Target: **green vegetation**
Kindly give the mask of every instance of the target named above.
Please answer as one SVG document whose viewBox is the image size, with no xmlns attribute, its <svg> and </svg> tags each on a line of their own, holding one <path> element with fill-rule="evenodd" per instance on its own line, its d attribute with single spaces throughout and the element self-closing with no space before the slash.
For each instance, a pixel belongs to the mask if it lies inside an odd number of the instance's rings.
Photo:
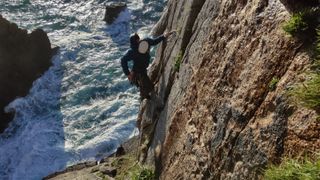
<svg viewBox="0 0 320 180">
<path fill-rule="evenodd" d="M 153 180 L 155 179 L 155 175 L 153 171 L 153 170 L 143 167 L 139 169 L 137 170 L 139 171 L 134 172 L 131 177 L 132 180 Z"/>
<path fill-rule="evenodd" d="M 104 179 L 105 179 L 105 175 L 101 172 L 97 172 L 96 175 L 101 178 Z"/>
<path fill-rule="evenodd" d="M 298 85 L 291 90 L 290 89 L 289 93 L 292 97 L 293 101 L 304 106 L 308 108 L 315 109 L 319 109 L 320 107 L 320 75 L 318 74 L 312 74 L 310 80 L 308 80 L 305 82 L 299 85 Z"/>
<path fill-rule="evenodd" d="M 273 77 L 269 84 L 269 89 L 270 91 L 274 91 L 276 88 L 279 81 L 279 78 L 275 77 Z"/>
<path fill-rule="evenodd" d="M 129 177 L 130 177 L 130 171 L 132 171 L 136 169 L 137 164 L 138 164 L 136 159 L 133 154 L 129 154 L 122 157 L 115 159 L 111 164 L 112 166 L 117 168 L 117 177 L 116 175 L 115 179 L 120 180 L 125 179 Z"/>
<path fill-rule="evenodd" d="M 180 51 L 178 55 L 175 59 L 174 69 L 177 73 L 179 71 L 181 63 L 182 63 L 183 53 L 184 55 L 183 51 Z"/>
<path fill-rule="evenodd" d="M 308 27 L 308 25 L 305 21 L 304 16 L 305 15 L 301 12 L 297 13 L 295 13 L 291 18 L 284 26 L 283 28 L 285 32 L 286 32 L 293 36 L 298 33 L 301 32 L 305 31 Z"/>
<path fill-rule="evenodd" d="M 316 54 L 317 58 L 315 60 L 313 64 L 313 71 L 309 72 L 308 76 L 307 74 L 308 79 L 303 83 L 296 86 L 291 90 L 289 91 L 289 95 L 291 95 L 291 99 L 297 104 L 300 104 L 308 108 L 319 110 L 320 108 L 320 56 L 319 58 L 320 50 L 320 32 L 318 29 L 317 34 L 318 32 L 316 50 Z"/>
<path fill-rule="evenodd" d="M 319 18 L 320 12 L 319 8 L 309 8 L 311 9 L 306 9 L 302 11 L 293 14 L 290 20 L 284 24 L 283 28 L 285 32 L 286 32 L 292 36 L 304 40 L 314 40 L 315 34 L 316 36 L 316 29 L 319 24 L 318 19 L 317 21 L 318 16 Z"/>
<path fill-rule="evenodd" d="M 319 29 L 320 25 L 318 19 L 320 12 L 320 8 L 309 8 L 311 9 L 304 10 L 297 13 L 293 14 L 292 18 L 285 24 L 283 28 L 286 32 L 292 36 L 297 38 L 306 44 L 305 48 L 312 49 L 311 55 L 314 59 L 310 70 L 307 72 L 306 77 L 307 80 L 297 85 L 290 90 L 289 91 L 290 98 L 296 103 L 311 109 L 320 110 L 320 31 Z M 303 160 L 286 159 L 278 166 L 273 165 L 268 168 L 265 172 L 265 180 L 320 180 L 320 155 L 317 155 L 316 159 L 313 161 L 307 158 Z M 269 86 L 273 84 L 273 79 Z M 319 120 L 319 117 L 316 119 Z"/>
<path fill-rule="evenodd" d="M 317 30 L 317 39 L 316 44 L 314 49 L 315 53 L 314 57 L 315 57 L 312 67 L 312 70 L 317 73 L 320 73 L 320 25 Z"/>
<path fill-rule="evenodd" d="M 265 177 L 263 177 L 267 180 L 319 180 L 320 178 L 320 157 L 318 156 L 317 160 L 312 161 L 312 160 L 306 158 L 303 160 L 286 159 L 278 166 L 270 166 L 265 172 Z"/>
<path fill-rule="evenodd" d="M 154 172 L 153 169 L 143 166 L 140 165 L 136 159 L 136 155 L 135 155 L 132 153 L 121 157 L 113 159 L 113 162 L 112 160 L 111 165 L 117 169 L 117 174 L 115 178 L 117 180 L 129 179 L 136 180 L 154 180 L 155 178 Z"/>
<path fill-rule="evenodd" d="M 318 27 L 317 30 L 317 35 L 316 50 L 316 56 L 318 57 L 316 57 L 319 65 L 320 63 L 319 64 L 320 58 L 320 27 Z M 320 68 L 320 65 L 319 66 Z"/>
<path fill-rule="evenodd" d="M 320 37 L 319 39 L 320 35 L 320 31 L 319 26 L 316 31 L 317 31 L 317 36 L 318 36 L 316 49 L 319 54 L 320 52 Z"/>
</svg>

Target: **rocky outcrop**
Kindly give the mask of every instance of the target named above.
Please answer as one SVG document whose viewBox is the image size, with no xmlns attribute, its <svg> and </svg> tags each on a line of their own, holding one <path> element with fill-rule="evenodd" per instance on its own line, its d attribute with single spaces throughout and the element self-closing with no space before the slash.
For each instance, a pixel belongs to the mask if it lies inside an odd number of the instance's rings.
<svg viewBox="0 0 320 180">
<path fill-rule="evenodd" d="M 197 0 L 183 1 L 169 0 L 162 18 L 153 31 L 156 35 L 166 31 L 176 30 L 179 34 L 170 38 L 158 48 L 155 60 L 150 70 L 151 79 L 157 84 L 152 99 L 143 102 L 139 116 L 139 126 L 142 133 L 141 140 L 141 151 L 140 160 L 156 167 L 158 175 L 161 179 L 260 179 L 264 168 L 270 163 L 279 163 L 283 156 L 294 155 L 320 150 L 320 123 L 316 119 L 318 115 L 314 111 L 292 105 L 288 99 L 286 92 L 295 83 L 304 79 L 303 71 L 309 68 L 310 60 L 309 54 L 302 49 L 300 43 L 292 39 L 283 32 L 282 28 L 283 24 L 290 16 L 286 6 L 279 0 L 248 0 L 244 1 L 226 0 Z M 274 90 L 269 88 L 269 83 L 274 78 L 280 78 L 279 82 Z M 183 56 L 179 71 L 173 67 L 182 52 Z"/>
<path fill-rule="evenodd" d="M 56 180 L 67 179 L 65 180 L 74 179 L 87 179 L 91 180 L 112 179 L 132 179 L 134 173 L 136 173 L 140 166 L 136 159 L 136 155 L 137 155 L 136 151 L 138 147 L 138 137 L 134 137 L 129 140 L 120 146 L 115 153 L 98 161 L 90 161 L 74 165 L 69 167 L 62 171 L 54 173 L 43 178 L 45 180 Z"/>
<path fill-rule="evenodd" d="M 106 6 L 106 8 L 104 20 L 105 21 L 109 24 L 112 24 L 116 19 L 122 11 L 124 11 L 127 7 L 128 6 L 124 3 L 118 2 L 120 3 L 116 3 L 112 2 L 114 3 L 108 3 Z"/>
<path fill-rule="evenodd" d="M 38 29 L 29 34 L 28 34 L 27 30 L 19 29 L 17 25 L 8 21 L 1 16 L 0 17 L 0 133 L 4 130 L 12 118 L 12 115 L 4 113 L 4 107 L 9 103 L 18 97 L 26 96 L 32 85 L 33 81 L 40 77 L 49 67 L 51 64 L 51 60 L 52 54 L 50 42 L 44 30 Z"/>
</svg>

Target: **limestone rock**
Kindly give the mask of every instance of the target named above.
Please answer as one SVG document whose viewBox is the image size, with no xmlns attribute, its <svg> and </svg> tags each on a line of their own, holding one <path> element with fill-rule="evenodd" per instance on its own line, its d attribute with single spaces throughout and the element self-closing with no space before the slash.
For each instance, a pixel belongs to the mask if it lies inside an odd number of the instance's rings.
<svg viewBox="0 0 320 180">
<path fill-rule="evenodd" d="M 106 6 L 106 8 L 104 20 L 105 21 L 109 24 L 112 24 L 116 19 L 121 12 L 127 8 L 127 5 L 124 3 L 120 2 L 116 3 L 118 2 L 114 2 L 112 3 L 108 3 Z"/>
</svg>

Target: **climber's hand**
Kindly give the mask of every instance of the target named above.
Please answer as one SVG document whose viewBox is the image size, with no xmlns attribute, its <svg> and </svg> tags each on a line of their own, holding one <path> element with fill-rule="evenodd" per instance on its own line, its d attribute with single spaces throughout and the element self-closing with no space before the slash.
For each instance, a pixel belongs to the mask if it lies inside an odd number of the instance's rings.
<svg viewBox="0 0 320 180">
<path fill-rule="evenodd" d="M 175 33 L 176 33 L 175 29 L 174 31 L 168 32 L 166 32 L 163 34 L 165 38 L 167 38 L 171 35 Z"/>
<path fill-rule="evenodd" d="M 127 76 L 129 81 L 132 82 L 132 81 L 134 77 L 134 72 L 132 70 L 128 76 Z"/>
</svg>

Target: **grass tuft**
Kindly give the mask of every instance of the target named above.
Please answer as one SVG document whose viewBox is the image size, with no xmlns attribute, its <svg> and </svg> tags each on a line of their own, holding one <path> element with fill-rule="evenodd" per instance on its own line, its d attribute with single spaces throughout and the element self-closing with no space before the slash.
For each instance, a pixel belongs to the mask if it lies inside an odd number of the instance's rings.
<svg viewBox="0 0 320 180">
<path fill-rule="evenodd" d="M 135 154 L 131 153 L 130 153 L 120 157 L 116 158 L 110 163 L 113 167 L 117 168 L 117 174 L 115 178 L 117 180 L 129 179 L 134 180 L 153 180 L 155 179 L 155 175 L 153 169 L 145 166 L 140 165 L 136 158 Z"/>
<path fill-rule="evenodd" d="M 304 40 L 314 40 L 314 39 L 316 35 L 316 29 L 319 24 L 318 20 L 317 19 L 320 14 L 320 12 L 319 8 L 309 8 L 311 9 L 306 9 L 302 11 L 293 14 L 290 20 L 284 24 L 283 29 L 286 32 L 292 36 Z"/>
<path fill-rule="evenodd" d="M 320 58 L 320 26 L 319 26 L 316 31 L 317 33 L 316 49 L 316 53 L 318 61 Z"/>
<path fill-rule="evenodd" d="M 317 160 L 311 161 L 312 160 L 306 158 L 303 160 L 286 159 L 278 166 L 273 165 L 268 168 L 265 172 L 264 177 L 265 180 L 319 180 L 320 178 L 320 157 L 318 156 Z"/>
<path fill-rule="evenodd" d="M 276 88 L 279 81 L 279 78 L 275 77 L 273 77 L 269 84 L 269 89 L 270 91 L 274 91 Z"/>
<path fill-rule="evenodd" d="M 320 31 L 318 28 L 317 33 L 317 38 L 316 51 L 317 57 L 312 66 L 313 70 L 306 76 L 308 76 L 308 80 L 307 80 L 303 83 L 292 88 L 294 89 L 289 90 L 289 95 L 291 95 L 291 99 L 297 104 L 300 104 L 308 108 L 319 110 L 320 108 L 320 56 L 319 58 L 320 50 Z"/>
<path fill-rule="evenodd" d="M 294 14 L 293 15 L 289 21 L 283 26 L 283 30 L 289 34 L 293 36 L 308 29 L 308 25 L 305 21 L 304 17 L 304 13 L 300 12 Z"/>
<path fill-rule="evenodd" d="M 132 180 L 154 180 L 155 178 L 155 176 L 154 171 L 148 168 L 144 167 L 140 168 L 142 169 L 138 169 L 138 171 L 134 172 L 131 177 Z"/>
<path fill-rule="evenodd" d="M 317 110 L 320 108 L 320 75 L 318 74 L 311 74 L 309 78 L 311 78 L 310 79 L 303 83 L 296 86 L 291 90 L 289 90 L 289 94 L 290 94 L 292 98 L 291 98 L 296 104 L 300 104 L 305 107 Z"/>
<path fill-rule="evenodd" d="M 183 51 L 180 51 L 178 55 L 175 59 L 174 69 L 177 73 L 179 71 L 181 63 L 182 63 L 183 53 L 184 55 Z"/>
</svg>

